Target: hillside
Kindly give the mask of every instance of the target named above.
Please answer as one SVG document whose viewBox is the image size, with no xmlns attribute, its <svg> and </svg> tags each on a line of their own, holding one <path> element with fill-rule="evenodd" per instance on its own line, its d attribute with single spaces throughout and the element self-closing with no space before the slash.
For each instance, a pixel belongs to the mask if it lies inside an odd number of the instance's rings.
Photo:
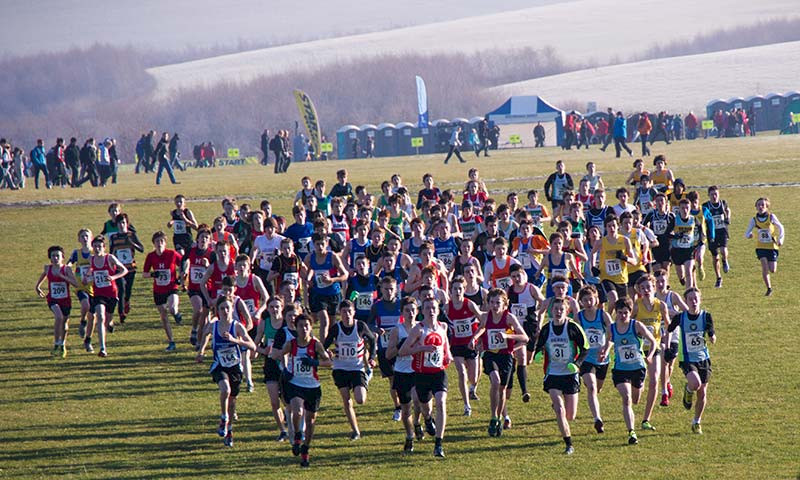
<svg viewBox="0 0 800 480">
<path fill-rule="evenodd" d="M 176 89 L 212 85 L 219 82 L 244 82 L 260 76 L 313 68 L 345 61 L 403 52 L 428 53 L 468 53 L 483 49 L 499 49 L 553 46 L 558 54 L 571 63 L 582 64 L 605 64 L 611 61 L 628 58 L 653 44 L 684 37 L 689 38 L 700 32 L 719 27 L 753 22 L 782 16 L 797 5 L 791 0 L 771 0 L 757 4 L 719 0 L 703 1 L 677 0 L 667 3 L 656 0 L 644 0 L 622 7 L 611 8 L 605 0 L 578 0 L 523 9 L 385 31 L 298 43 L 158 67 L 148 70 L 157 80 L 157 95 L 164 96 Z M 605 28 L 623 19 L 625 28 Z"/>
<path fill-rule="evenodd" d="M 690 110 L 704 113 L 707 102 L 713 99 L 798 90 L 800 74 L 800 41 L 779 44 L 617 65 L 578 71 L 499 86 L 489 92 L 507 95 L 526 94 L 539 94 L 556 105 L 577 100 L 581 102 L 595 101 L 602 107 L 607 105 L 623 109 L 665 109 L 682 112 Z"/>
</svg>

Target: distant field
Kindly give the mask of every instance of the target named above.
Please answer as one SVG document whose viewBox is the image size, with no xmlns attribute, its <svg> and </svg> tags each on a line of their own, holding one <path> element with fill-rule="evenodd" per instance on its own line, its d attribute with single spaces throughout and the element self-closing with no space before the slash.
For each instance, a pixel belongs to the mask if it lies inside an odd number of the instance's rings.
<svg viewBox="0 0 800 480">
<path fill-rule="evenodd" d="M 796 319 L 800 301 L 795 293 L 800 215 L 795 205 L 798 197 L 797 136 L 774 136 L 655 144 L 653 154 L 667 153 L 671 168 L 694 189 L 718 182 L 733 211 L 731 250 L 732 268 L 721 291 L 713 288 L 713 275 L 701 282 L 706 306 L 716 319 L 718 343 L 711 348 L 714 370 L 702 437 L 690 434 L 691 417 L 676 398 L 668 409 L 658 407 L 652 420 L 658 431 L 640 433 L 640 446 L 627 447 L 618 394 L 609 382 L 600 397 L 607 433 L 596 435 L 582 391 L 578 419 L 572 423 L 576 454 L 566 459 L 547 396 L 541 390 L 541 363 L 528 368 L 532 402 L 523 405 L 516 384 L 509 410 L 515 425 L 500 438 L 488 438 L 488 381 L 482 376 L 472 418 L 462 417 L 455 372 L 450 368 L 449 422 L 445 438 L 446 460 L 433 461 L 431 441 L 418 442 L 414 456 L 403 457 L 401 425 L 393 423 L 385 380 L 373 379 L 367 404 L 357 409 L 365 438 L 351 444 L 339 399 L 326 370 L 323 376 L 323 401 L 309 471 L 301 471 L 285 444 L 277 444 L 263 383 L 254 394 L 241 393 L 235 447 L 227 450 L 215 433 L 219 397 L 204 365 L 194 364 L 186 326 L 176 328 L 178 354 L 163 354 L 164 340 L 147 282 L 138 278 L 130 320 L 109 337 L 109 358 L 100 359 L 77 348 L 76 321 L 72 321 L 69 358 L 57 361 L 50 358 L 53 319 L 32 288 L 52 243 L 73 249 L 77 230 L 85 225 L 97 231 L 106 219 L 106 202 L 120 199 L 148 248 L 150 233 L 165 226 L 173 195 L 183 192 L 199 220 L 208 221 L 221 210 L 218 201 L 225 193 L 253 203 L 268 197 L 280 213 L 285 213 L 303 174 L 333 182 L 335 169 L 347 167 L 353 184 L 363 184 L 376 193 L 380 181 L 399 171 L 414 192 L 424 172 L 432 172 L 441 186 L 460 189 L 469 167 L 479 167 L 493 195 L 542 187 L 556 160 L 565 159 L 568 171 L 578 176 L 587 160 L 595 161 L 609 189 L 619 186 L 630 170 L 631 158 L 618 160 L 597 150 L 563 152 L 557 149 L 503 151 L 462 165 L 441 165 L 442 156 L 408 157 L 292 165 L 289 175 L 275 176 L 264 167 L 231 167 L 178 173 L 183 185 L 154 187 L 152 177 L 123 170 L 119 185 L 103 189 L 0 191 L 0 258 L 5 286 L 0 291 L 3 356 L 0 365 L 1 438 L 0 478 L 97 478 L 130 479 L 183 478 L 429 478 L 433 473 L 444 478 L 484 477 L 489 478 L 796 478 L 800 474 L 797 396 L 800 385 L 794 370 Z M 787 245 L 781 251 L 773 298 L 765 298 L 752 243 L 741 238 L 758 196 L 769 196 L 787 231 Z M 685 383 L 678 371 L 672 379 L 678 392 Z M 182 312 L 187 315 L 190 307 L 183 296 Z M 634 408 L 640 422 L 643 405 Z"/>
<path fill-rule="evenodd" d="M 781 93 L 799 88 L 797 79 L 800 75 L 800 41 L 779 44 L 631 63 L 583 70 L 502 85 L 492 89 L 493 93 L 508 95 L 539 94 L 556 105 L 579 99 L 623 109 L 638 109 L 647 108 L 686 113 L 691 110 L 704 116 L 706 103 L 717 98 L 725 99 L 754 94 Z"/>
<path fill-rule="evenodd" d="M 655 0 L 644 0 L 615 6 L 604 0 L 579 0 L 417 26 L 287 45 L 154 68 L 148 70 L 158 81 L 157 96 L 167 96 L 175 89 L 212 85 L 219 82 L 245 82 L 259 76 L 285 73 L 294 70 L 306 70 L 371 56 L 405 53 L 469 53 L 479 50 L 553 46 L 560 58 L 569 63 L 603 65 L 613 59 L 622 60 L 642 51 L 653 44 L 692 37 L 701 32 L 784 16 L 796 6 L 791 0 L 771 0 L 757 4 L 712 0 L 701 2 L 678 0 L 666 3 Z M 546 96 L 545 92 L 530 92 Z"/>
</svg>

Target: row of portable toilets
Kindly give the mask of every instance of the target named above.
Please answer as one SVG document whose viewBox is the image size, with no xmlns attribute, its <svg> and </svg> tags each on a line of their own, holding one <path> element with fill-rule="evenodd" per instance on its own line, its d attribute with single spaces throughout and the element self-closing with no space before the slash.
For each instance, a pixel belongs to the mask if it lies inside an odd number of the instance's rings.
<svg viewBox="0 0 800 480">
<path fill-rule="evenodd" d="M 755 117 L 755 126 L 758 131 L 784 129 L 790 122 L 790 113 L 800 113 L 800 91 L 791 91 L 782 94 L 770 93 L 764 96 L 756 95 L 745 98 L 739 97 L 732 98 L 728 100 L 720 99 L 713 100 L 707 104 L 706 113 L 708 119 L 712 119 L 715 112 L 719 110 L 728 111 L 741 108 L 746 112 L 751 112 L 751 107 Z"/>
<path fill-rule="evenodd" d="M 468 143 L 469 133 L 473 128 L 477 130 L 479 123 L 484 117 L 474 117 L 470 119 L 456 118 L 451 120 L 440 119 L 430 122 L 428 127 L 419 127 L 416 123 L 402 122 L 397 124 L 383 123 L 378 125 L 366 124 L 360 126 L 346 125 L 337 130 L 337 157 L 341 159 L 364 158 L 368 153 L 368 138 L 374 139 L 374 149 L 371 155 L 379 157 L 439 153 L 446 152 L 448 148 L 448 144 L 453 128 L 462 126 L 461 140 L 465 147 Z M 421 146 L 413 146 L 421 143 Z"/>
</svg>

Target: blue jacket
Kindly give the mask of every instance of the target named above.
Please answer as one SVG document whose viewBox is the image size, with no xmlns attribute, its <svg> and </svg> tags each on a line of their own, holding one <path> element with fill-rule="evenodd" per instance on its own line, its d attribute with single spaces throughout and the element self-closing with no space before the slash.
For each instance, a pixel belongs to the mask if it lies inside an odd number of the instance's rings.
<svg viewBox="0 0 800 480">
<path fill-rule="evenodd" d="M 38 165 L 42 165 L 42 166 L 46 165 L 46 156 L 45 151 L 43 146 L 37 146 L 30 152 L 30 157 L 32 162 Z"/>
<path fill-rule="evenodd" d="M 614 122 L 613 129 L 613 134 L 614 138 L 627 138 L 627 120 L 623 117 L 617 117 Z"/>
</svg>

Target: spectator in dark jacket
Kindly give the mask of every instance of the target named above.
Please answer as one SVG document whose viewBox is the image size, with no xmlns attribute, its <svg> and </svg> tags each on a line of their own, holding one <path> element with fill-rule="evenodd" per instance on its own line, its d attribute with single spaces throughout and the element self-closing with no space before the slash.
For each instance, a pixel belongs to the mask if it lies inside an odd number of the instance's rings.
<svg viewBox="0 0 800 480">
<path fill-rule="evenodd" d="M 79 177 L 80 169 L 80 149 L 77 145 L 77 138 L 72 137 L 69 144 L 66 148 L 65 153 L 65 161 L 70 170 L 71 178 L 70 185 L 76 188 Z"/>
<path fill-rule="evenodd" d="M 608 132 L 603 142 L 603 146 L 599 149 L 604 152 L 612 140 L 614 135 L 613 134 L 613 127 L 616 121 L 616 117 L 611 107 L 608 107 L 607 112 L 607 118 L 606 116 Z"/>
<path fill-rule="evenodd" d="M 168 145 L 168 151 L 170 160 L 170 164 L 174 170 L 176 168 L 184 171 L 186 170 L 186 166 L 180 162 L 180 155 L 178 143 L 180 139 L 178 134 L 176 131 L 171 138 Z"/>
<path fill-rule="evenodd" d="M 260 148 L 262 152 L 263 156 L 261 162 L 261 164 L 265 166 L 268 165 L 268 155 L 271 149 L 269 148 L 270 140 L 270 133 L 268 129 L 265 129 L 261 136 L 261 144 Z"/>
<path fill-rule="evenodd" d="M 113 138 L 109 138 L 111 144 L 108 149 L 108 153 L 110 158 L 110 163 L 112 184 L 117 184 L 117 179 L 118 167 L 120 160 L 117 153 L 116 146 L 116 140 Z"/>
<path fill-rule="evenodd" d="M 534 126 L 533 133 L 535 141 L 535 148 L 544 147 L 545 137 L 545 130 L 539 121 L 535 127 Z"/>
<path fill-rule="evenodd" d="M 153 172 L 154 170 L 156 160 L 155 151 L 155 146 L 154 146 L 156 131 L 152 130 L 147 134 L 146 140 L 144 144 L 145 166 L 145 172 Z"/>
<path fill-rule="evenodd" d="M 80 186 L 87 181 L 90 181 L 91 185 L 95 187 L 99 185 L 99 176 L 97 168 L 97 150 L 93 138 L 88 138 L 81 149 L 79 155 L 82 171 L 82 177 L 78 182 L 78 186 Z"/>
<path fill-rule="evenodd" d="M 166 170 L 172 184 L 178 184 L 175 178 L 173 170 L 170 163 L 169 152 L 169 145 L 170 141 L 168 132 L 164 132 L 161 139 L 158 143 L 155 149 L 155 154 L 158 164 L 158 170 L 156 176 L 156 185 L 159 185 L 163 172 Z"/>
<path fill-rule="evenodd" d="M 147 142 L 147 134 L 142 134 L 135 147 L 135 151 L 137 158 L 137 162 L 135 168 L 135 172 L 136 174 L 140 173 L 140 168 L 145 170 L 147 170 L 146 165 L 145 143 Z"/>
</svg>

